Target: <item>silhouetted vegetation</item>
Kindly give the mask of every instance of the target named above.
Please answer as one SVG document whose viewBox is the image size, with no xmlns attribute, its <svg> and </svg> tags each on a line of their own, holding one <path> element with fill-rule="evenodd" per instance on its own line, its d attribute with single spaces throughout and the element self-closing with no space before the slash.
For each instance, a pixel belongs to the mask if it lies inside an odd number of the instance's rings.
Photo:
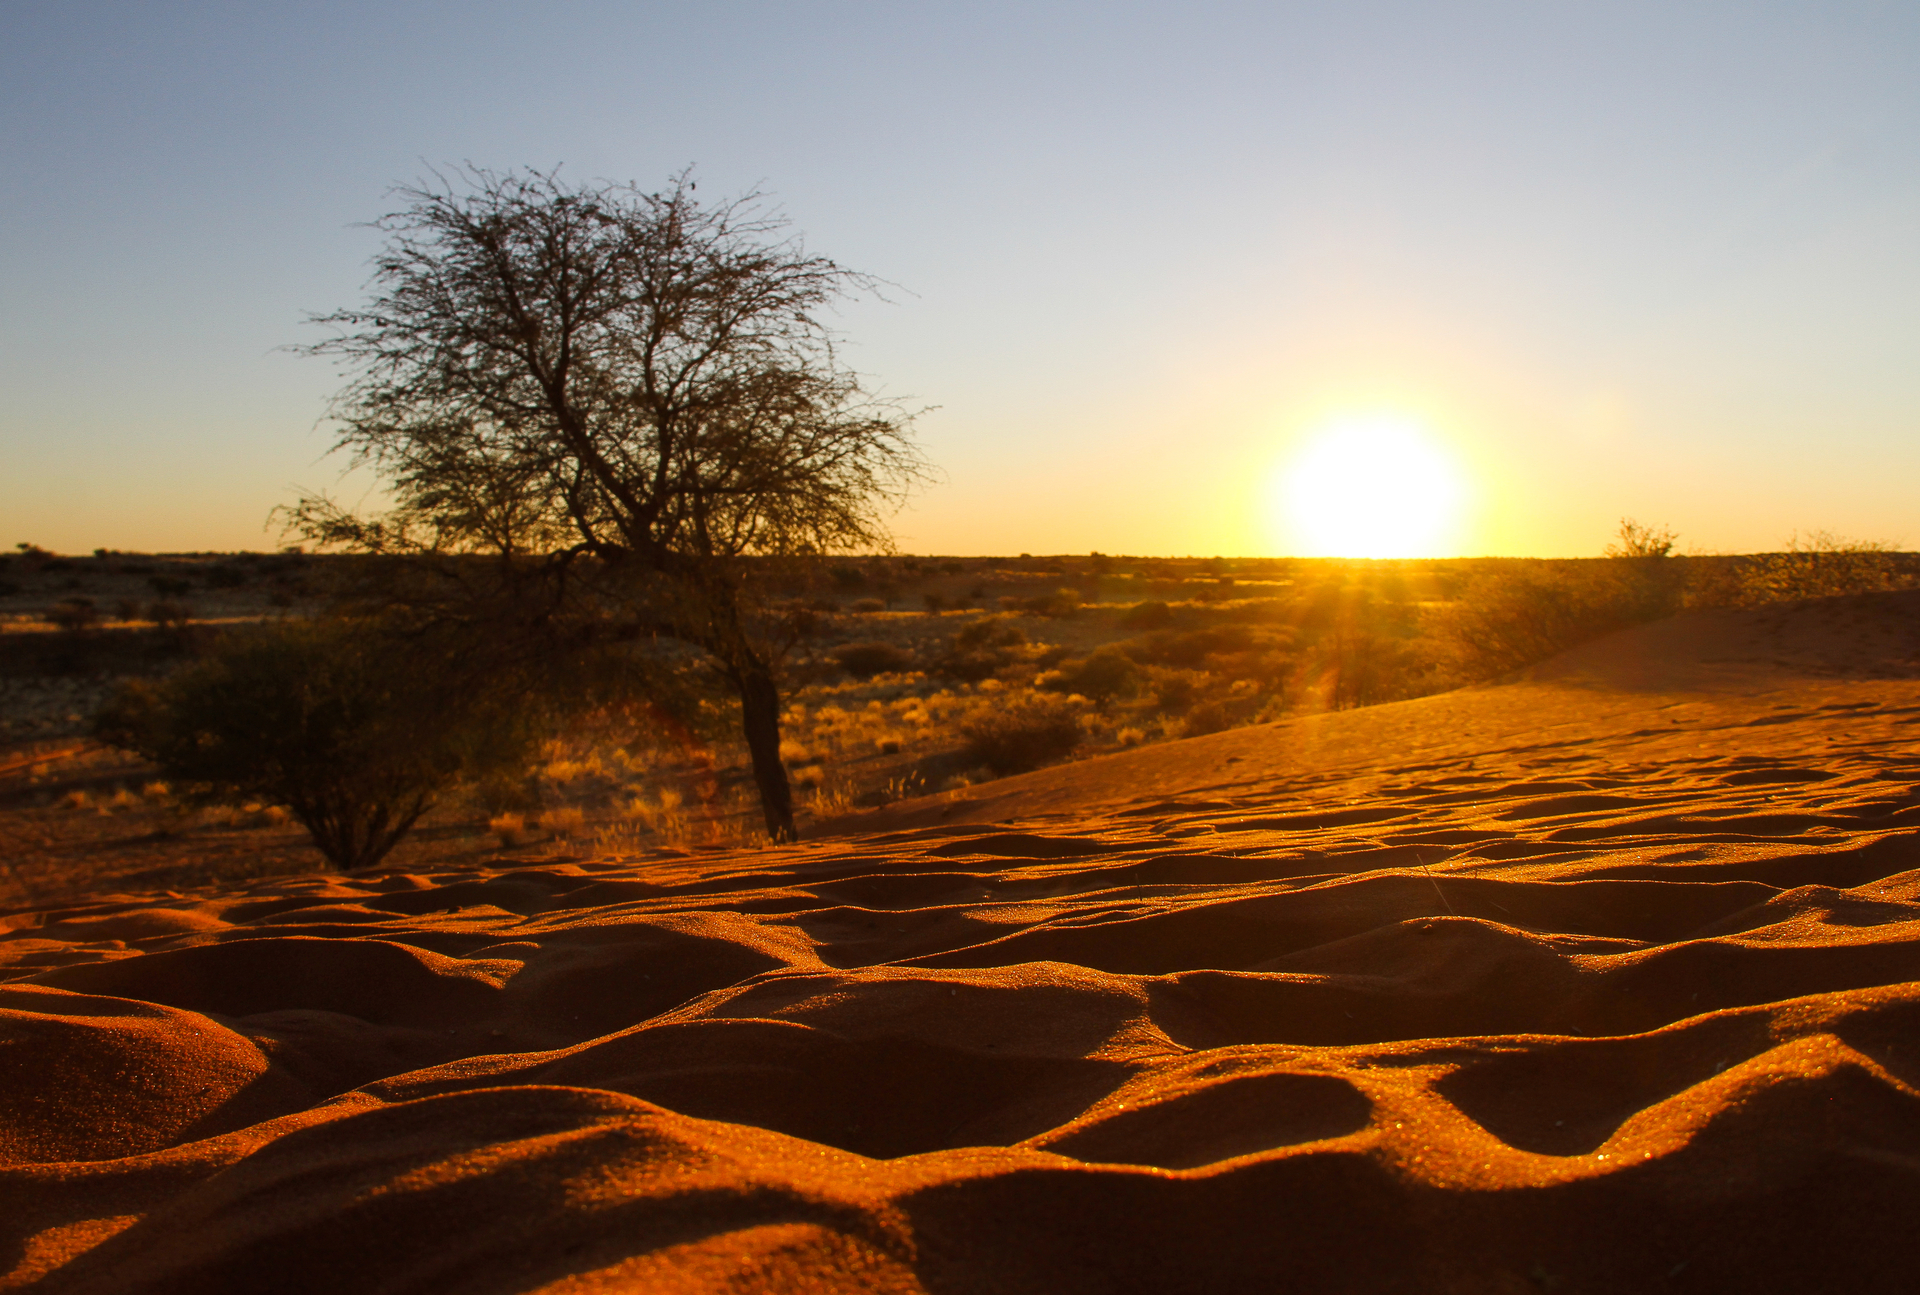
<svg viewBox="0 0 1920 1295">
<path fill-rule="evenodd" d="M 95 734 L 105 743 L 133 750 L 154 763 L 193 802 L 235 804 L 256 802 L 287 807 L 326 858 L 344 870 L 378 863 L 435 802 L 459 781 L 477 781 L 526 764 L 537 734 L 531 700 L 502 689 L 477 690 L 441 644 L 374 623 L 328 620 L 278 623 L 229 637 L 206 657 L 160 682 L 130 681 L 96 719 Z"/>
<path fill-rule="evenodd" d="M 1028 771 L 1064 758 L 1080 745 L 1085 735 L 1080 722 L 1084 707 L 1067 698 L 1036 693 L 1010 698 L 984 710 L 961 724 L 965 758 L 970 763 L 984 766 L 999 776 Z"/>
<path fill-rule="evenodd" d="M 1663 615 L 1920 586 L 1920 556 L 1821 535 L 1795 537 L 1777 554 L 1680 554 L 1665 533 L 1629 526 L 1604 557 L 1575 560 L 1488 559 L 1415 561 L 968 558 L 865 556 L 840 563 L 894 601 L 835 598 L 842 580 L 821 568 L 744 560 L 756 592 L 756 632 L 779 646 L 783 763 L 802 823 L 1051 762 L 1331 709 L 1379 704 L 1501 677 L 1592 636 Z M 444 555 L 427 562 L 347 556 L 197 554 L 70 557 L 21 550 L 5 570 L 21 587 L 0 621 L 0 733 L 15 751 L 66 750 L 116 681 L 141 677 L 159 691 L 285 618 L 299 624 L 337 609 L 410 608 L 389 622 L 422 637 L 397 670 L 435 662 L 430 687 L 458 677 L 469 694 L 531 709 L 536 736 L 509 761 L 460 757 L 402 852 L 443 851 L 615 849 L 737 841 L 759 815 L 757 782 L 742 742 L 738 693 L 707 658 L 572 596 L 553 598 L 544 558 Z M 233 856 L 220 833 L 255 832 L 289 867 L 298 850 L 261 794 L 213 802 L 193 780 L 135 767 L 110 795 L 78 782 L 70 823 L 106 833 L 122 813 L 182 837 L 179 868 L 202 840 Z M 153 575 L 185 582 L 194 601 L 149 600 Z M 431 735 L 396 696 L 387 732 Z M 247 581 L 222 588 L 206 574 L 217 567 L 249 573 Z M 589 588 L 606 573 L 586 559 L 571 567 Z M 90 599 L 91 617 L 68 612 Z"/>
<path fill-rule="evenodd" d="M 779 841 L 795 836 L 789 779 L 780 757 L 779 641 L 761 631 L 758 578 L 777 563 L 887 545 L 882 506 L 897 499 L 922 470 L 901 410 L 873 397 L 837 362 L 823 312 L 870 282 L 784 238 L 782 221 L 751 198 L 703 206 L 685 174 L 660 194 L 620 185 L 565 185 L 552 173 L 465 171 L 463 192 L 442 184 L 401 190 L 407 207 L 379 222 L 390 238 L 377 263 L 375 300 L 324 318 L 339 334 L 311 350 L 344 360 L 355 379 L 335 405 L 344 447 L 388 479 L 397 506 L 383 518 L 361 519 L 322 498 L 304 499 L 290 514 L 294 531 L 321 545 L 428 559 L 473 552 L 544 571 L 542 596 L 639 633 L 675 639 L 705 653 L 734 691 L 769 834 Z M 856 588 L 872 574 L 835 567 L 836 584 Z"/>
</svg>

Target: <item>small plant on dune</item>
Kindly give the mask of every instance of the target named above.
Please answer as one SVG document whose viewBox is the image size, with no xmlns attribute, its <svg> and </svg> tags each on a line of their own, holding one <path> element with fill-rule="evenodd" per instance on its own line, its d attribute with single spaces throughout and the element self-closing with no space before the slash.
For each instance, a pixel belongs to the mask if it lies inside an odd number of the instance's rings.
<svg viewBox="0 0 1920 1295">
<path fill-rule="evenodd" d="M 1635 620 L 1651 620 L 1671 615 L 1682 607 L 1688 571 L 1684 562 L 1672 553 L 1676 535 L 1670 528 L 1645 526 L 1630 518 L 1621 519 L 1616 539 L 1603 550 L 1613 568 L 1613 577 L 1620 586 L 1619 598 L 1623 614 Z"/>
<path fill-rule="evenodd" d="M 1066 757 L 1078 747 L 1085 736 L 1080 718 L 1087 712 L 1084 700 L 1043 693 L 1027 693 L 985 709 L 960 725 L 966 742 L 963 758 L 973 764 L 984 765 L 1000 776 L 1027 771 Z"/>
<path fill-rule="evenodd" d="M 1572 563 L 1525 560 L 1501 564 L 1470 581 L 1455 606 L 1440 615 L 1434 629 L 1466 678 L 1487 678 L 1536 663 L 1580 643 L 1631 625 L 1669 615 L 1680 608 L 1685 590 L 1685 567 L 1671 553 L 1673 534 L 1623 519 L 1618 538 L 1602 560 Z"/>
</svg>

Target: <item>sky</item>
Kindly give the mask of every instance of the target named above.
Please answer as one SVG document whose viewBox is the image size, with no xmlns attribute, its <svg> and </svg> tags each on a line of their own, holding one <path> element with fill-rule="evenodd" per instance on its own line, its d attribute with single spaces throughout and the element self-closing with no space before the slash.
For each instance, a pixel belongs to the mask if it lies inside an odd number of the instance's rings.
<svg viewBox="0 0 1920 1295">
<path fill-rule="evenodd" d="M 881 391 L 923 410 L 916 432 L 939 477 L 892 520 L 900 550 L 918 553 L 1573 555 L 1599 553 L 1624 515 L 1675 530 L 1687 551 L 1765 551 L 1815 529 L 1920 549 L 1920 7 L 1907 2 L 1353 0 L 1349 3 L 878 3 L 298 2 L 281 5 L 6 1 L 0 90 L 0 539 L 70 552 L 263 549 L 283 542 L 268 514 L 306 489 L 378 506 L 377 483 L 344 472 L 323 415 L 342 374 L 289 348 L 322 336 L 307 317 L 362 302 L 393 186 L 463 162 L 657 186 L 692 165 L 703 196 L 768 192 L 813 250 L 895 286 L 838 312 L 845 357 Z"/>
</svg>

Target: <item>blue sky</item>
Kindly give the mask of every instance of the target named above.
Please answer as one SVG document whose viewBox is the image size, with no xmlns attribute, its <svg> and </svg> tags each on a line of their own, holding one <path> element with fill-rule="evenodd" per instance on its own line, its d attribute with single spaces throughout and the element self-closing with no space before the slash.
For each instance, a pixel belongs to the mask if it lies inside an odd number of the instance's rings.
<svg viewBox="0 0 1920 1295">
<path fill-rule="evenodd" d="M 1357 413 L 1411 419 L 1458 465 L 1466 502 L 1443 552 L 1595 553 L 1623 514 L 1674 527 L 1694 549 L 1777 548 L 1796 529 L 1920 543 L 1920 7 L 1887 3 L 858 4 L 402 3 L 9 5 L 0 68 L 0 235 L 1 515 L 17 539 L 65 551 L 268 547 L 267 512 L 300 486 L 343 488 L 321 416 L 338 374 L 281 348 L 316 337 L 303 318 L 360 301 L 389 186 L 459 161 L 656 184 L 691 163 L 705 195 L 768 190 L 814 249 L 900 286 L 841 315 L 851 361 L 885 390 L 927 407 L 920 435 L 945 477 L 895 520 L 908 552 L 1306 552 L 1275 483 L 1315 434 Z"/>
</svg>

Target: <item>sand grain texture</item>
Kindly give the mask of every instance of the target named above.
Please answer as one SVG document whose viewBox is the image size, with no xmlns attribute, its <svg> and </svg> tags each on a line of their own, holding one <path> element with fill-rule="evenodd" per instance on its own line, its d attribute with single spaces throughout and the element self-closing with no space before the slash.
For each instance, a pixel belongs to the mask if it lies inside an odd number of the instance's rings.
<svg viewBox="0 0 1920 1295">
<path fill-rule="evenodd" d="M 1911 1291 L 1920 1203 L 1920 706 L 1913 600 L 1884 596 L 1652 625 L 1569 655 L 1520 683 L 1215 735 L 895 806 L 840 837 L 754 853 L 495 863 L 441 874 L 302 877 L 208 896 L 120 897 L 0 919 L 0 1264 L 7 1289 L 58 1292 L 1000 1291 Z"/>
</svg>

